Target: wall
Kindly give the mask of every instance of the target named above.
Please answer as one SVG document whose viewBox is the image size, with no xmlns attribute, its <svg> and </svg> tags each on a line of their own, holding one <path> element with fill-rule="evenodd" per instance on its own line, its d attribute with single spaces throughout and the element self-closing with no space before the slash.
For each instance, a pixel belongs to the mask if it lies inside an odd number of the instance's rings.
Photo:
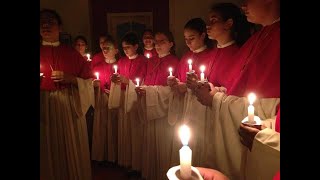
<svg viewBox="0 0 320 180">
<path fill-rule="evenodd" d="M 61 17 L 63 22 L 63 31 L 71 34 L 73 38 L 78 35 L 80 34 L 85 36 L 88 40 L 89 48 L 92 47 L 91 26 L 89 19 L 90 19 L 89 12 L 90 8 L 89 3 L 90 0 L 40 0 L 40 9 L 44 8 L 48 8 L 53 9 L 57 11 Z"/>
<path fill-rule="evenodd" d="M 193 18 L 198 17 L 203 18 L 203 20 L 207 21 L 207 18 L 210 7 L 214 2 L 231 2 L 239 5 L 240 4 L 240 0 L 200 0 L 202 1 L 196 0 L 170 0 L 169 4 L 170 20 L 170 30 L 172 31 L 175 38 L 176 46 L 176 52 L 179 58 L 182 54 L 188 50 L 188 47 L 185 45 L 183 31 L 184 26 L 187 22 L 189 20 Z"/>
<path fill-rule="evenodd" d="M 98 36 L 102 33 L 107 32 L 108 27 L 107 22 L 107 13 L 113 13 L 136 12 L 153 12 L 153 30 L 168 30 L 169 24 L 169 0 L 123 0 L 92 0 L 92 25 L 93 23 L 92 30 L 92 35 L 94 43 L 94 49 L 98 49 L 99 46 L 98 41 Z"/>
</svg>

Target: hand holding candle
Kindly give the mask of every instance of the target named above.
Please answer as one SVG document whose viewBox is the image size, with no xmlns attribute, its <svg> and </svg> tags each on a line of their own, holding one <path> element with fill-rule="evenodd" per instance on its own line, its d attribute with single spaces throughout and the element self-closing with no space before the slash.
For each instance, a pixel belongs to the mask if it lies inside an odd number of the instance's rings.
<svg viewBox="0 0 320 180">
<path fill-rule="evenodd" d="M 180 174 L 183 179 L 189 179 L 191 176 L 191 168 L 192 150 L 188 147 L 188 143 L 190 136 L 190 132 L 189 128 L 185 125 L 184 125 L 180 127 L 179 132 L 179 133 L 183 146 L 179 151 L 180 161 Z"/>
<path fill-rule="evenodd" d="M 204 82 L 205 78 L 204 73 L 205 67 L 203 64 L 200 68 L 201 73 L 200 76 L 200 81 L 203 82 Z"/>
<path fill-rule="evenodd" d="M 189 72 L 192 72 L 192 59 L 189 59 L 188 62 L 189 66 L 188 64 L 189 70 Z"/>
<path fill-rule="evenodd" d="M 118 69 L 117 65 L 112 66 L 114 67 L 115 73 L 113 74 L 117 74 L 117 69 Z"/>
<path fill-rule="evenodd" d="M 136 83 L 137 81 L 136 87 L 139 87 L 139 80 L 140 82 L 139 78 L 136 78 Z"/>
<path fill-rule="evenodd" d="M 96 72 L 95 75 L 97 80 L 99 80 L 99 72 Z"/>
<path fill-rule="evenodd" d="M 254 108 L 253 104 L 256 98 L 256 95 L 254 93 L 250 93 L 248 96 L 249 103 L 248 110 L 248 122 L 252 124 L 254 124 Z"/>
</svg>

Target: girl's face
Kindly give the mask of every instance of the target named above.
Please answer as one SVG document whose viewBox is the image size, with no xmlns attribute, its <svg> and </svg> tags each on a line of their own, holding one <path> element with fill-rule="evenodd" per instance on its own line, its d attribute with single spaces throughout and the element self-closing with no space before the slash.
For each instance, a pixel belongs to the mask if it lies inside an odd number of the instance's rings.
<svg viewBox="0 0 320 180">
<path fill-rule="evenodd" d="M 229 21 L 224 21 L 220 15 L 216 12 L 211 11 L 209 14 L 209 21 L 207 27 L 207 32 L 209 39 L 217 40 L 220 36 L 226 34 L 224 33 L 228 33 L 232 32 L 230 30 L 231 27 L 228 26 Z"/>
<path fill-rule="evenodd" d="M 103 54 L 106 59 L 114 59 L 116 54 L 118 53 L 118 50 L 116 46 L 109 41 L 108 41 L 106 37 L 100 37 L 99 40 L 99 44 Z"/>
<path fill-rule="evenodd" d="M 118 53 L 118 49 L 110 42 L 106 42 L 103 46 L 103 47 L 102 51 L 105 58 L 108 59 L 114 59 L 116 54 Z"/>
<path fill-rule="evenodd" d="M 194 30 L 188 29 L 184 29 L 184 36 L 186 44 L 189 48 L 192 51 L 196 50 L 204 46 L 205 33 L 199 34 L 200 33 Z"/>
<path fill-rule="evenodd" d="M 159 33 L 155 35 L 155 48 L 158 54 L 160 55 L 169 53 L 172 46 L 173 46 L 173 42 L 169 42 L 168 38 L 163 34 L 161 33 Z"/>
<path fill-rule="evenodd" d="M 154 38 L 151 32 L 146 32 L 143 34 L 143 38 L 141 39 L 143 39 L 144 47 L 145 47 L 149 48 L 154 47 Z"/>
<path fill-rule="evenodd" d="M 129 44 L 128 43 L 124 41 L 123 43 L 122 41 L 122 47 L 124 51 L 124 53 L 125 53 L 127 57 L 129 57 L 133 56 L 137 54 L 138 44 L 133 45 Z"/>
<path fill-rule="evenodd" d="M 247 20 L 250 22 L 257 24 L 261 24 L 263 21 L 265 14 L 269 12 L 266 12 L 266 7 L 265 9 L 266 4 L 270 1 L 254 0 L 244 0 L 243 5 L 242 3 L 241 7 L 247 17 Z"/>
<path fill-rule="evenodd" d="M 74 45 L 74 47 L 81 55 L 85 55 L 85 50 L 86 52 L 87 45 L 82 39 L 78 39 L 78 41 L 77 39 Z"/>
<path fill-rule="evenodd" d="M 59 27 L 58 22 L 53 15 L 49 13 L 44 13 L 46 14 L 42 14 L 40 18 L 40 34 L 42 38 L 43 41 L 51 42 L 55 42 L 59 40 L 59 33 L 61 30 L 60 25 Z"/>
</svg>

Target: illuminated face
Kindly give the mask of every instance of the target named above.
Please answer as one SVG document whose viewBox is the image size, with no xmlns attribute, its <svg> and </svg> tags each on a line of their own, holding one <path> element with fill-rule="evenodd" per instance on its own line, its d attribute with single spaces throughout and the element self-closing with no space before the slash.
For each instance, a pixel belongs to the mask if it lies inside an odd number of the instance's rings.
<svg viewBox="0 0 320 180">
<path fill-rule="evenodd" d="M 154 46 L 154 38 L 151 32 L 145 32 L 143 35 L 142 39 L 144 44 L 144 47 L 149 48 L 155 47 Z"/>
<path fill-rule="evenodd" d="M 161 55 L 169 53 L 172 46 L 173 46 L 173 42 L 169 42 L 168 38 L 163 34 L 161 33 L 159 33 L 155 35 L 155 48 L 158 54 Z"/>
<path fill-rule="evenodd" d="M 74 42 L 74 47 L 80 54 L 84 56 L 85 55 L 86 47 L 87 49 L 87 44 L 81 39 L 77 39 L 75 43 Z"/>
<path fill-rule="evenodd" d="M 42 40 L 49 42 L 55 42 L 59 40 L 59 33 L 61 29 L 59 25 L 58 24 L 58 20 L 50 13 L 43 13 L 45 14 L 41 14 L 40 19 L 40 34 L 42 38 Z"/>
<path fill-rule="evenodd" d="M 241 7 L 247 17 L 247 19 L 248 21 L 256 24 L 260 24 L 264 22 L 263 21 L 266 11 L 266 9 L 265 7 L 268 2 L 269 1 L 261 0 L 244 0 L 244 1 Z"/>
<path fill-rule="evenodd" d="M 205 33 L 199 34 L 200 33 L 194 30 L 188 29 L 184 29 L 184 36 L 186 44 L 189 48 L 192 51 L 196 50 L 202 47 L 203 45 L 204 47 L 204 43 Z"/>
<path fill-rule="evenodd" d="M 212 12 L 209 13 L 209 21 L 207 27 L 207 32 L 209 39 L 217 40 L 220 36 L 228 32 L 229 28 L 228 29 L 225 25 L 225 23 L 218 13 L 212 11 Z"/>
<path fill-rule="evenodd" d="M 116 46 L 109 41 L 108 41 L 106 37 L 100 37 L 99 40 L 99 44 L 103 54 L 106 59 L 111 59 L 115 58 L 115 56 L 118 52 L 118 50 Z"/>
<path fill-rule="evenodd" d="M 129 57 L 133 56 L 137 54 L 138 45 L 137 44 L 135 45 L 128 44 L 127 42 L 122 42 L 122 47 L 124 51 L 124 53 L 125 53 L 127 57 Z"/>
</svg>

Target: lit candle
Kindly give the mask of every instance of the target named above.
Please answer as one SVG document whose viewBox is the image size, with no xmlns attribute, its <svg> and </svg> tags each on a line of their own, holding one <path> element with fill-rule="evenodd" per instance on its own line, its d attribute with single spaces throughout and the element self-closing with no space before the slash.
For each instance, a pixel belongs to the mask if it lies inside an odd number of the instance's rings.
<svg viewBox="0 0 320 180">
<path fill-rule="evenodd" d="M 180 174 L 183 179 L 189 179 L 191 176 L 191 168 L 192 150 L 188 147 L 188 143 L 190 136 L 190 132 L 189 128 L 185 125 L 184 125 L 180 127 L 179 132 L 179 133 L 183 146 L 179 151 L 180 161 Z"/>
<path fill-rule="evenodd" d="M 150 57 L 150 54 L 148 53 L 147 52 L 146 56 L 149 60 Z"/>
<path fill-rule="evenodd" d="M 117 73 L 117 65 L 112 66 L 114 67 L 115 73 L 116 75 Z"/>
<path fill-rule="evenodd" d="M 169 67 L 169 71 L 170 75 L 169 74 L 170 77 L 173 76 L 172 73 L 172 69 L 173 71 L 172 67 Z"/>
<path fill-rule="evenodd" d="M 250 93 L 248 96 L 249 103 L 248 110 L 248 122 L 252 124 L 254 123 L 254 108 L 253 104 L 256 98 L 256 95 L 254 93 Z"/>
<path fill-rule="evenodd" d="M 87 61 L 91 61 L 90 56 L 90 54 L 88 53 L 86 54 L 87 58 Z"/>
<path fill-rule="evenodd" d="M 99 72 L 96 72 L 95 75 L 97 80 L 99 80 Z"/>
<path fill-rule="evenodd" d="M 189 68 L 189 72 L 193 71 L 192 70 L 192 59 L 190 59 L 188 60 Z"/>
<path fill-rule="evenodd" d="M 40 73 L 40 77 L 43 76 L 43 73 Z"/>
<path fill-rule="evenodd" d="M 200 68 L 201 73 L 200 76 L 200 81 L 203 82 L 204 82 L 205 77 L 204 73 L 205 67 L 203 64 Z"/>
<path fill-rule="evenodd" d="M 139 85 L 139 80 L 140 82 L 139 78 L 136 78 L 136 83 L 137 81 L 136 87 L 140 86 Z"/>
</svg>

